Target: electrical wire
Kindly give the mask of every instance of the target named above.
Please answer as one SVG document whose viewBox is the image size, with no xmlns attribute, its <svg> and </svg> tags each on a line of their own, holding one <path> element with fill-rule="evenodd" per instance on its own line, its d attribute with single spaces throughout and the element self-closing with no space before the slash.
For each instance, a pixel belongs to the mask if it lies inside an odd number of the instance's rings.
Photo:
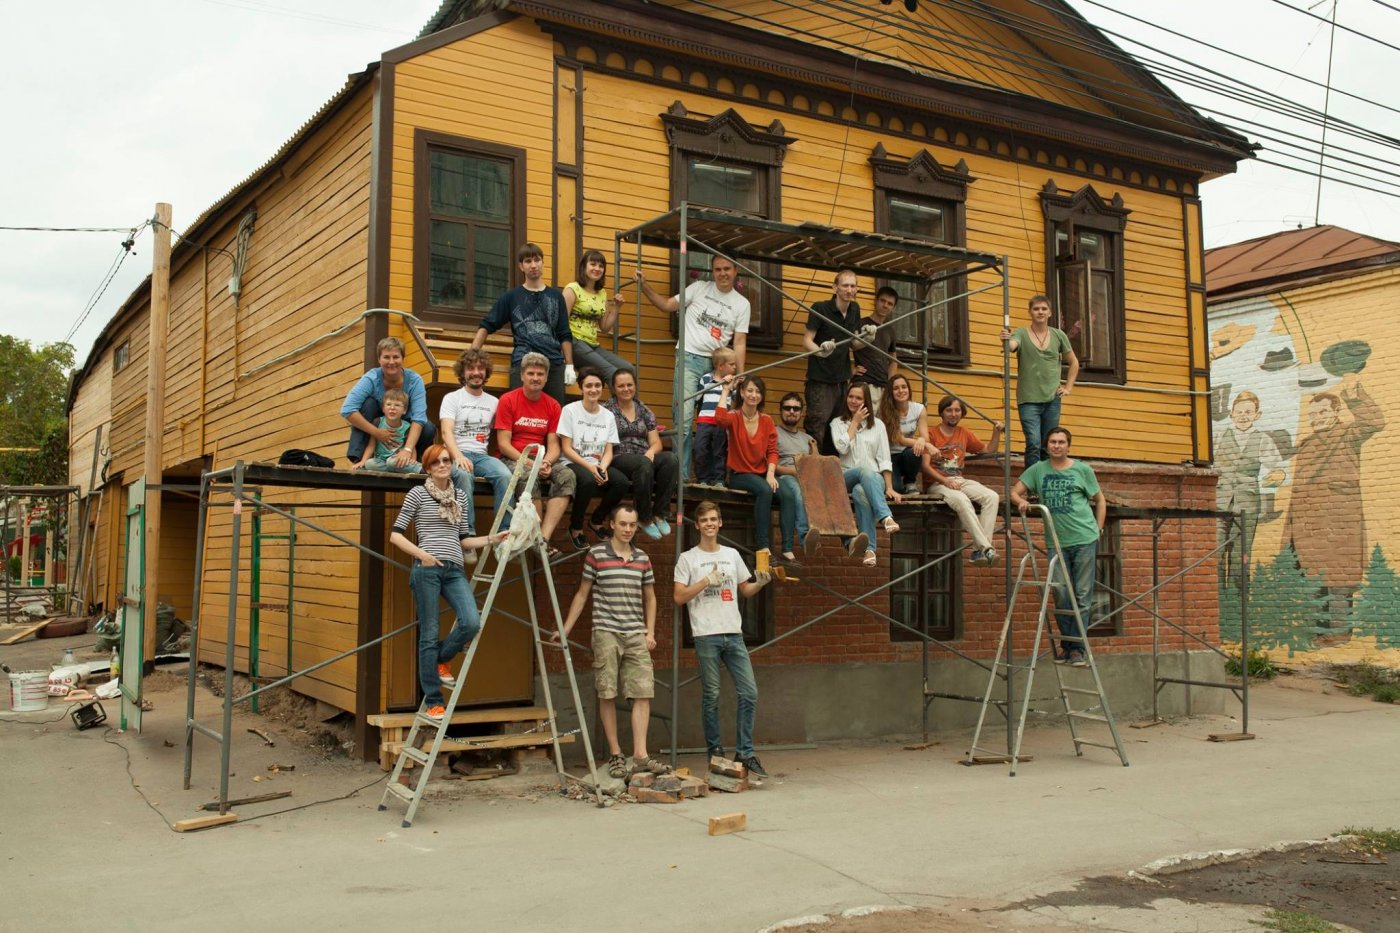
<svg viewBox="0 0 1400 933">
<path fill-rule="evenodd" d="M 1327 18 L 1317 15 L 1309 10 L 1293 6 L 1283 0 L 1271 0 L 1276 4 L 1299 14 L 1333 25 L 1337 28 L 1396 51 L 1400 51 L 1400 45 L 1396 45 L 1375 36 L 1340 23 L 1335 23 Z"/>
<path fill-rule="evenodd" d="M 93 233 L 128 232 L 132 228 L 126 227 L 53 227 L 31 226 L 0 226 L 0 231 L 25 232 L 70 232 Z"/>
<path fill-rule="evenodd" d="M 127 239 L 123 241 L 116 257 L 76 321 L 68 331 L 62 342 L 69 343 L 96 306 L 116 276 L 126 258 L 131 254 L 136 238 L 153 221 L 146 221 L 136 227 L 129 228 Z"/>
</svg>

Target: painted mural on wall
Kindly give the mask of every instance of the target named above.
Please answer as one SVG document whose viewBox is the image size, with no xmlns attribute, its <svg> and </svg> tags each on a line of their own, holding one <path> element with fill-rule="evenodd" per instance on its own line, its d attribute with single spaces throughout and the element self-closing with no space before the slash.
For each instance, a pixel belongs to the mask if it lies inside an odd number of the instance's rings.
<svg viewBox="0 0 1400 933">
<path fill-rule="evenodd" d="M 1220 584 L 1222 639 L 1239 641 L 1240 547 L 1247 555 L 1251 643 L 1279 655 L 1368 657 L 1400 664 L 1400 580 L 1395 569 L 1400 549 L 1400 517 L 1393 503 L 1399 432 L 1387 429 L 1387 412 L 1400 398 L 1379 375 L 1400 366 L 1390 342 L 1341 331 L 1346 315 L 1322 314 L 1323 303 L 1311 301 L 1300 308 L 1281 295 L 1228 302 L 1211 310 L 1212 412 L 1216 464 L 1220 471 L 1216 505 L 1242 514 L 1239 536 L 1222 554 Z"/>
</svg>

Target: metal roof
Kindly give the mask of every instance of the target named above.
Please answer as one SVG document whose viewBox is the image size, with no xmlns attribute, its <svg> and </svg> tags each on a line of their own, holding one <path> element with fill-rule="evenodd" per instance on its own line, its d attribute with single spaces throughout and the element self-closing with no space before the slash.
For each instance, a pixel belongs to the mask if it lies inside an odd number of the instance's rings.
<svg viewBox="0 0 1400 933">
<path fill-rule="evenodd" d="M 859 274 L 882 278 L 919 281 L 1002 268 L 999 255 L 891 235 L 856 231 L 814 223 L 788 224 L 726 211 L 683 205 L 615 236 L 627 242 L 678 249 L 683 239 L 700 249 L 751 262 L 770 262 L 805 268 L 831 270 L 850 268 Z"/>
<path fill-rule="evenodd" d="M 1209 250 L 1205 255 L 1207 289 L 1212 299 L 1270 291 L 1285 285 L 1296 285 L 1322 278 L 1330 278 L 1400 262 L 1400 244 L 1371 237 L 1332 225 L 1320 225 L 1300 230 L 1290 230 Z"/>
</svg>

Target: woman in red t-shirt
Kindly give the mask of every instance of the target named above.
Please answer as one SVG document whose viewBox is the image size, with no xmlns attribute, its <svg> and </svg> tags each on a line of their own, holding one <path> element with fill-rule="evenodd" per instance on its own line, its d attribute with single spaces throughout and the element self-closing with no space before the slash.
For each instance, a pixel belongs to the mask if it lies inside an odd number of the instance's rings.
<svg viewBox="0 0 1400 933">
<path fill-rule="evenodd" d="M 778 457 L 776 427 L 771 417 L 761 412 L 766 392 L 764 381 L 758 376 L 745 376 L 737 380 L 726 383 L 717 406 L 715 422 L 726 430 L 728 441 L 727 461 L 730 488 L 751 493 L 755 500 L 755 538 L 758 551 L 771 551 L 770 529 L 773 497 L 777 495 L 780 507 L 780 524 L 784 559 L 794 560 L 797 512 L 797 499 L 789 487 L 780 487 L 776 477 Z M 737 391 L 742 406 L 736 411 L 729 407 L 731 390 Z"/>
</svg>

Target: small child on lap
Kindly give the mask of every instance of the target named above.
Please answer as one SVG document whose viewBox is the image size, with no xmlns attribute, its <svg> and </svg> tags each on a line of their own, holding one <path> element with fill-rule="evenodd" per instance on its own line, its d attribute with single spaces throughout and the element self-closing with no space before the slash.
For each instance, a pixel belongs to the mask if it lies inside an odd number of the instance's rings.
<svg viewBox="0 0 1400 933">
<path fill-rule="evenodd" d="M 411 451 L 408 462 L 399 465 L 396 457 L 405 447 L 410 423 L 404 419 L 408 405 L 408 395 L 403 389 L 389 389 L 385 391 L 382 407 L 384 414 L 377 420 L 376 427 L 391 431 L 394 439 L 392 443 L 377 441 L 373 447 L 367 446 L 361 460 L 352 468 L 378 472 L 407 473 L 418 473 L 422 470 L 420 463 L 413 459 Z"/>
</svg>

